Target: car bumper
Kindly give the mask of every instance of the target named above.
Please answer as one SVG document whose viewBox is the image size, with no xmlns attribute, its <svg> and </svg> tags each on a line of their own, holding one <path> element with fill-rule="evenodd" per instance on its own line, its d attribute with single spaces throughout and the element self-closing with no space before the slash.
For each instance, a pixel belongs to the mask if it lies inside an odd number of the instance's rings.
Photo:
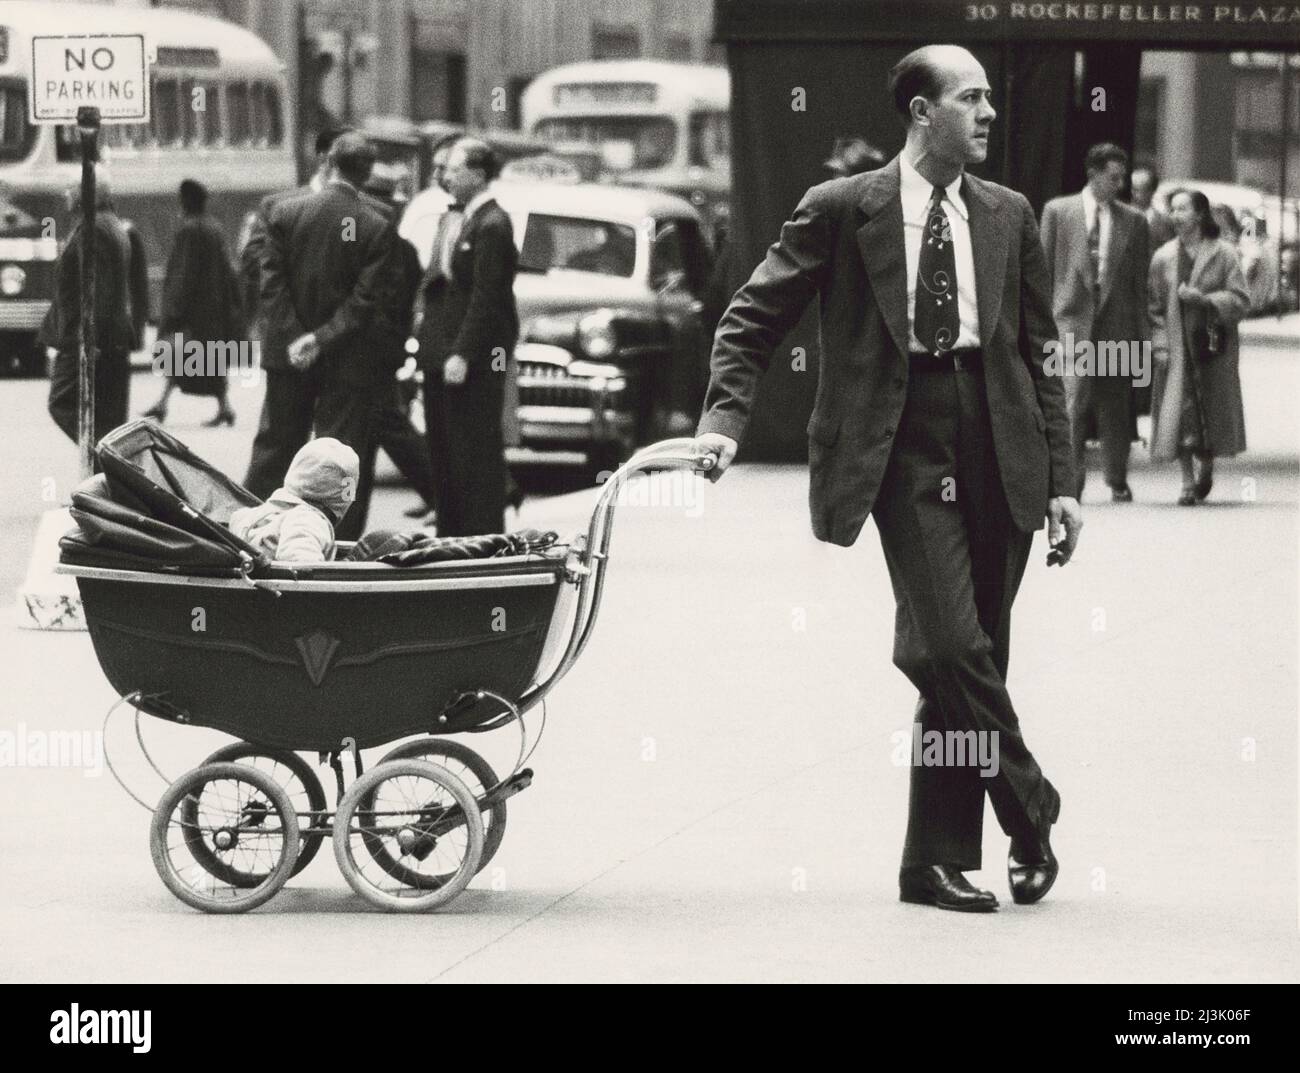
<svg viewBox="0 0 1300 1073">
<path fill-rule="evenodd" d="M 617 410 L 587 407 L 534 405 L 525 404 L 518 408 L 521 445 L 526 447 L 557 446 L 582 447 L 607 444 L 633 445 L 635 430 L 635 415 Z"/>
</svg>

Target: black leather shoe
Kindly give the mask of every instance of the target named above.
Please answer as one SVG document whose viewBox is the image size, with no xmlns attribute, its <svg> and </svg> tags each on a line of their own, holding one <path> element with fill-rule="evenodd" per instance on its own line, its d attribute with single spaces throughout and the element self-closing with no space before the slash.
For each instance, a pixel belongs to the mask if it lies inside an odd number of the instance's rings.
<svg viewBox="0 0 1300 1073">
<path fill-rule="evenodd" d="M 917 904 L 931 905 L 941 909 L 963 912 L 992 912 L 998 908 L 998 902 L 992 892 L 976 888 L 967 881 L 959 869 L 946 865 L 926 865 L 901 869 L 899 875 L 900 901 Z"/>
<path fill-rule="evenodd" d="M 1126 484 L 1116 487 L 1112 486 L 1112 502 L 1125 503 L 1132 502 L 1133 498 L 1130 486 Z"/>
<path fill-rule="evenodd" d="M 1008 878 L 1013 900 L 1018 904 L 1031 904 L 1043 899 L 1057 879 L 1059 865 L 1049 842 L 1050 826 L 1059 818 L 1060 796 L 1053 788 L 1053 798 L 1039 818 L 1039 829 L 1031 840 L 1012 839 L 1008 860 Z"/>
</svg>

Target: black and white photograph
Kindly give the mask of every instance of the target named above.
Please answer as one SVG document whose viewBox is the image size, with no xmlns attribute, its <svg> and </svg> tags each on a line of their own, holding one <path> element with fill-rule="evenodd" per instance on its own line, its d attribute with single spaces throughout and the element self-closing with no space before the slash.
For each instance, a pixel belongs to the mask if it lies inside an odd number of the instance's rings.
<svg viewBox="0 0 1300 1073">
<path fill-rule="evenodd" d="M 294 1018 L 372 984 L 957 984 L 960 992 L 886 992 L 909 1031 L 930 1034 L 919 1003 L 962 1004 L 936 1036 L 1006 1017 L 1010 1002 L 968 985 L 1011 984 L 1033 1018 L 1019 1042 L 1104 1050 L 1251 1048 L 1281 1024 L 1254 996 L 1300 980 L 1300 10 L 1296 4 L 763 0 L 0 0 L 0 694 L 0 984 L 43 985 L 21 1030 L 42 1047 L 190 1055 L 216 1008 L 168 985 L 332 984 L 336 999 L 277 989 Z M 1039 1015 L 1059 1001 L 1035 984 L 1088 985 L 1065 1036 Z"/>
</svg>

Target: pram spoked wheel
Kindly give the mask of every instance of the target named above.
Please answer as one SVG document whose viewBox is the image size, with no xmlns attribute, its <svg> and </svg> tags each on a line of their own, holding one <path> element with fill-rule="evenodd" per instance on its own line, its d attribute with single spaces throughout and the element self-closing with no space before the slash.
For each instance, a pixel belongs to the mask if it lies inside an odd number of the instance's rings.
<svg viewBox="0 0 1300 1073">
<path fill-rule="evenodd" d="M 324 788 L 310 764 L 297 754 L 288 750 L 241 741 L 222 747 L 207 757 L 203 764 L 239 762 L 263 772 L 284 789 L 296 811 L 300 833 L 300 852 L 290 877 L 299 875 L 316 855 L 330 831 L 327 817 L 328 802 Z M 243 881 L 253 878 L 252 886 L 260 877 L 242 876 Z"/>
<path fill-rule="evenodd" d="M 194 908 L 213 913 L 235 913 L 254 908 L 271 898 L 289 878 L 298 857 L 300 841 L 296 814 L 287 794 L 271 777 L 256 768 L 241 763 L 215 763 L 195 768 L 171 784 L 156 807 L 150 833 L 151 854 L 161 879 L 177 898 Z"/>
<path fill-rule="evenodd" d="M 379 908 L 402 911 L 421 911 L 446 904 L 466 887 L 480 866 L 485 828 L 474 796 L 461 780 L 446 769 L 425 760 L 401 759 L 381 763 L 356 780 L 339 803 L 334 825 L 334 849 L 339 868 L 355 892 Z"/>
<path fill-rule="evenodd" d="M 462 780 L 476 799 L 481 800 L 486 793 L 498 785 L 499 779 L 490 764 L 474 750 L 458 742 L 439 738 L 423 738 L 403 743 L 384 755 L 380 763 L 407 758 L 425 759 L 440 765 Z M 485 832 L 483 852 L 477 871 L 482 872 L 500 847 L 506 830 L 507 812 L 506 801 L 500 800 L 482 812 Z M 402 865 L 388 856 L 382 845 L 375 844 L 373 854 L 383 867 L 388 860 L 397 869 L 402 869 Z M 396 878 L 404 878 L 401 871 L 389 871 Z"/>
</svg>

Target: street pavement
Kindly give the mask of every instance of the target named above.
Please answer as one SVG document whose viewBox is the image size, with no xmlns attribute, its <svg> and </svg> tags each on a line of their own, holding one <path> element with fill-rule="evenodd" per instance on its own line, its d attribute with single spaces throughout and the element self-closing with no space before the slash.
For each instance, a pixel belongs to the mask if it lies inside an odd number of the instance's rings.
<svg viewBox="0 0 1300 1073">
<path fill-rule="evenodd" d="M 804 468 L 743 465 L 717 485 L 664 478 L 633 488 L 618 515 L 605 601 L 589 648 L 552 695 L 533 787 L 511 801 L 506 841 L 488 869 L 442 913 L 398 917 L 371 910 L 344 885 L 329 848 L 261 910 L 233 919 L 200 915 L 175 901 L 158 880 L 148 855 L 148 813 L 93 767 L 0 769 L 0 979 L 8 981 L 476 981 L 480 980 L 1277 981 L 1300 979 L 1297 888 L 1297 503 L 1300 370 L 1292 347 L 1252 348 L 1242 365 L 1251 453 L 1221 464 L 1210 504 L 1177 509 L 1177 472 L 1136 461 L 1133 505 L 1111 505 L 1090 483 L 1082 547 L 1066 570 L 1046 569 L 1041 533 L 1016 606 L 1009 685 L 1031 746 L 1064 798 L 1053 841 L 1063 868 L 1055 889 L 1039 906 L 1015 907 L 1005 887 L 1006 840 L 986 810 L 983 870 L 970 877 L 997 892 L 1003 907 L 992 917 L 950 914 L 897 902 L 896 873 L 905 822 L 908 772 L 898 755 L 915 697 L 889 660 L 894 607 L 873 524 L 852 550 L 816 543 L 808 530 Z M 85 635 L 8 630 L 0 732 L 97 731 L 113 699 Z M 71 480 L 69 449 L 20 414 L 5 433 L 6 549 L 25 560 L 16 530 L 39 514 L 40 477 Z M 239 476 L 256 408 L 236 391 L 237 430 L 198 430 L 207 400 L 177 408 L 177 435 Z M 146 720 L 142 730 L 159 767 L 173 779 L 223 741 L 219 734 Z M 526 502 L 520 522 L 572 533 L 585 524 L 596 493 L 592 489 Z M 164 785 L 138 756 L 129 719 L 109 728 L 109 751 L 136 792 L 154 801 Z M 508 770 L 517 739 L 509 729 L 465 740 Z M 384 491 L 374 524 L 397 524 L 410 493 Z M 33 385 L 0 384 L 13 402 Z"/>
</svg>

